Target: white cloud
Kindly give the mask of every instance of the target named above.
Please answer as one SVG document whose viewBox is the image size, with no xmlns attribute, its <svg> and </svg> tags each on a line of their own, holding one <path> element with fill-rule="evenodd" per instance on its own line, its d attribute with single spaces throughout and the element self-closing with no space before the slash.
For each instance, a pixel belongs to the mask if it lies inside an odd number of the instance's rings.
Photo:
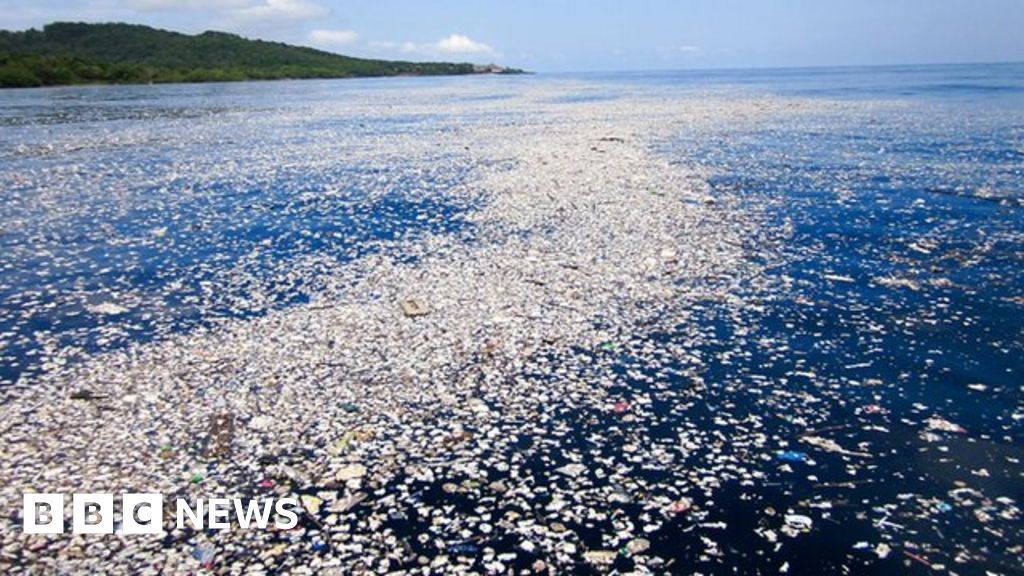
<svg viewBox="0 0 1024 576">
<path fill-rule="evenodd" d="M 428 52 L 430 45 L 418 44 L 411 42 L 371 41 L 365 45 L 369 48 L 376 51 L 391 52 L 400 52 L 406 54 L 423 54 Z"/>
<path fill-rule="evenodd" d="M 454 34 L 437 41 L 428 43 L 376 41 L 367 42 L 366 47 L 379 52 L 388 52 L 431 57 L 450 57 L 454 55 L 477 55 L 500 56 L 492 47 L 484 43 L 476 41 L 464 35 Z"/>
<path fill-rule="evenodd" d="M 338 30 L 316 29 L 310 32 L 308 36 L 309 41 L 316 45 L 326 47 L 333 47 L 350 45 L 356 42 L 359 38 L 359 34 L 351 30 Z"/>
<path fill-rule="evenodd" d="M 494 50 L 487 44 L 473 40 L 467 36 L 458 34 L 452 34 L 436 43 L 435 47 L 437 51 L 447 54 L 493 54 Z"/>
<path fill-rule="evenodd" d="M 676 47 L 676 51 L 686 53 L 695 53 L 703 51 L 701 48 L 696 46 L 690 45 L 683 45 Z"/>
<path fill-rule="evenodd" d="M 251 5 L 229 10 L 227 15 L 241 21 L 257 21 L 270 22 L 311 20 L 325 16 L 331 12 L 327 9 L 307 0 L 263 0 Z"/>
<path fill-rule="evenodd" d="M 183 11 L 205 12 L 218 14 L 233 22 L 272 22 L 270 23 L 308 21 L 327 16 L 331 11 L 311 0 L 120 0 L 123 6 L 129 9 L 141 11 L 164 11 L 168 12 Z"/>
<path fill-rule="evenodd" d="M 187 10 L 216 11 L 251 7 L 260 3 L 258 0 L 123 0 L 123 4 L 126 8 L 144 11 L 164 11 Z"/>
</svg>

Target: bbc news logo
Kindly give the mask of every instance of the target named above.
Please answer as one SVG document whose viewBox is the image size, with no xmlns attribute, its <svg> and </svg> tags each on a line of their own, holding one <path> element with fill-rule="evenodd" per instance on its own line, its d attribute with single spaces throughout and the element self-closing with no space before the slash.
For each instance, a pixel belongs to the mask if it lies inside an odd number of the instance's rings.
<svg viewBox="0 0 1024 576">
<path fill-rule="evenodd" d="M 298 523 L 299 501 L 294 498 L 251 500 L 221 498 L 197 499 L 194 505 L 179 497 L 175 502 L 175 519 L 178 530 L 191 526 L 194 530 L 229 530 L 235 525 L 242 529 L 268 529 L 273 518 L 273 528 L 283 530 L 294 528 Z M 124 493 L 121 499 L 121 521 L 117 533 L 127 535 L 164 534 L 164 495 L 157 493 Z M 72 534 L 115 534 L 115 503 L 113 494 L 99 493 L 72 494 L 71 505 Z M 49 493 L 23 494 L 23 531 L 27 534 L 65 534 L 65 495 Z"/>
</svg>

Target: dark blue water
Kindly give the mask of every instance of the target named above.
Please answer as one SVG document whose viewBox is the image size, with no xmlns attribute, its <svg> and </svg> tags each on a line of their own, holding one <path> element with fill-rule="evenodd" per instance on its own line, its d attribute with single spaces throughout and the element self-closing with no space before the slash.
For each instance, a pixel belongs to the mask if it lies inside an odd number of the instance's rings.
<svg viewBox="0 0 1024 576">
<path fill-rule="evenodd" d="M 748 248 L 750 260 L 767 267 L 760 281 L 731 289 L 752 304 L 738 311 L 711 301 L 685 326 L 635 336 L 606 362 L 626 383 L 617 393 L 623 399 L 654 399 L 628 427 L 628 441 L 645 445 L 669 444 L 684 429 L 705 440 L 670 467 L 727 479 L 713 497 L 695 497 L 701 513 L 669 518 L 651 540 L 654 551 L 673 562 L 677 573 L 777 573 L 784 565 L 790 574 L 1021 573 L 1020 548 L 1024 533 L 1019 505 L 1024 495 L 1024 66 L 1010 65 L 760 72 L 738 79 L 735 73 L 638 75 L 636 83 L 693 89 L 707 81 L 746 96 L 772 93 L 795 99 L 841 98 L 841 105 L 683 133 L 661 151 L 685 165 L 696 160 L 711 171 L 711 192 L 737 194 L 762 214 L 770 234 Z M 597 412 L 569 419 L 582 432 L 576 442 L 602 463 L 630 464 L 615 442 L 594 452 L 586 436 L 624 434 L 619 419 Z M 814 530 L 791 537 L 778 534 L 787 511 L 812 518 Z M 636 362 L 640 358 L 674 358 L 680 345 L 707 361 L 696 370 L 676 360 Z M 671 388 L 652 384 L 668 370 L 685 374 Z M 826 450 L 807 441 L 808 437 L 831 441 L 848 453 Z M 688 480 L 676 475 L 657 484 L 685 485 Z M 629 570 L 632 561 L 622 553 L 617 566 Z M 601 546 L 599 528 L 589 545 Z"/>
<path fill-rule="evenodd" d="M 0 195 L 0 380 L 10 383 L 53 362 L 62 362 L 231 318 L 246 317 L 307 300 L 328 281 L 344 283 L 354 278 L 338 278 L 337 266 L 374 251 L 400 259 L 411 258 L 396 247 L 424 233 L 467 232 L 462 216 L 473 204 L 466 194 L 452 195 L 473 165 L 456 150 L 432 150 L 405 157 L 375 154 L 362 141 L 444 129 L 448 120 L 425 115 L 371 114 L 334 104 L 334 99 L 359 88 L 310 91 L 293 84 L 267 85 L 66 88 L 0 92 Z M 380 90 L 368 82 L 363 90 Z"/>
<path fill-rule="evenodd" d="M 650 326 L 569 357 L 556 353 L 523 378 L 557 387 L 560 371 L 577 371 L 586 380 L 619 382 L 582 406 L 541 405 L 535 435 L 523 436 L 498 459 L 523 463 L 513 476 L 534 490 L 533 513 L 544 508 L 559 492 L 598 512 L 565 524 L 579 550 L 613 550 L 619 573 L 644 566 L 672 574 L 1021 574 L 1020 546 L 1024 539 L 1020 502 L 1024 499 L 1024 78 L 1024 66 L 950 67 L 602 75 L 556 102 L 573 103 L 687 91 L 715 98 L 783 97 L 795 103 L 793 112 L 719 121 L 713 128 L 695 127 L 658 146 L 659 153 L 686 166 L 696 162 L 709 171 L 710 193 L 737 197 L 744 208 L 760 215 L 765 230 L 745 247 L 748 262 L 764 271 L 747 282 L 727 287 L 740 303 L 700 302 L 684 324 L 665 324 L 672 303 L 655 304 Z M 462 541 L 454 532 L 445 551 L 412 543 L 417 552 L 479 559 L 483 548 L 518 552 L 514 565 L 524 570 L 546 555 L 522 552 L 524 538 L 508 535 L 489 541 Z M 417 498 L 477 515 L 481 502 L 443 493 L 438 483 L 416 484 Z M 408 512 L 388 525 L 410 536 L 429 530 L 430 520 Z M 652 546 L 639 558 L 613 536 L 627 526 Z M 532 512 L 499 500 L 482 506 L 495 518 Z M 602 573 L 579 554 L 559 570 L 581 574 Z M 572 479 L 551 471 L 569 462 L 569 454 L 587 470 Z M 808 518 L 813 528 L 785 533 L 787 514 Z M 609 410 L 609 397 L 629 408 Z"/>
<path fill-rule="evenodd" d="M 511 472 L 447 473 L 441 480 L 423 481 L 400 476 L 393 481 L 414 496 L 385 522 L 419 555 L 448 554 L 483 570 L 485 549 L 517 554 L 509 565 L 527 571 L 537 560 L 553 563 L 550 551 L 524 551 L 529 536 L 499 529 L 491 539 L 438 530 L 430 517 L 419 517 L 414 506 L 421 501 L 467 516 L 522 517 L 546 526 L 564 522 L 563 540 L 578 549 L 557 562 L 559 573 L 606 573 L 586 561 L 583 551 L 610 550 L 618 574 L 642 567 L 669 574 L 1018 574 L 1024 532 L 1020 507 L 1024 494 L 1024 213 L 1024 68 L 1017 66 L 952 67 L 604 75 L 551 102 L 566 104 L 684 92 L 708 98 L 784 98 L 793 103 L 792 111 L 732 118 L 685 130 L 655 149 L 671 161 L 706 168 L 711 193 L 738 197 L 738 208 L 757 214 L 764 228 L 744 247 L 748 264 L 762 273 L 724 287 L 736 301 L 711 300 L 687 306 L 685 323 L 665 321 L 679 313 L 670 301 L 651 304 L 651 321 L 598 347 L 541 357 L 521 379 L 542 390 L 572 372 L 592 382 L 616 382 L 592 397 L 541 402 L 527 428 L 508 422 L 505 435 L 516 441 L 481 448 L 488 460 L 514 463 Z M 441 486 L 507 477 L 533 491 L 526 505 L 477 489 L 452 493 Z M 575 517 L 544 512 L 556 495 L 572 500 Z M 786 516 L 806 518 L 812 528 L 786 531 Z M 626 543 L 641 535 L 651 548 L 636 556 Z M 584 464 L 583 472 L 569 476 L 554 471 L 571 461 Z"/>
<path fill-rule="evenodd" d="M 701 157 L 718 172 L 710 181 L 713 190 L 731 191 L 767 202 L 766 222 L 786 232 L 766 254 L 772 290 L 750 292 L 765 301 L 762 309 L 737 316 L 712 312 L 701 318 L 720 332 L 704 355 L 713 359 L 702 376 L 709 382 L 730 382 L 729 388 L 710 386 L 705 394 L 718 418 L 724 405 L 734 418 L 759 417 L 777 452 L 793 449 L 815 463 L 792 463 L 793 471 L 779 469 L 779 458 L 763 464 L 764 479 L 747 488 L 731 487 L 720 498 L 718 514 L 732 527 L 725 536 L 738 553 L 728 566 L 756 572 L 788 561 L 792 573 L 928 573 L 935 565 L 962 574 L 1020 570 L 1019 555 L 1006 547 L 1024 538 L 1018 504 L 1024 496 L 1021 460 L 1024 455 L 1024 266 L 1024 128 L 1020 93 L 991 105 L 991 78 L 973 94 L 959 82 L 926 91 L 927 98 L 893 108 L 835 113 L 776 122 L 739 134 L 727 132 L 712 145 L 682 138 L 683 157 Z M 815 531 L 789 542 L 778 552 L 750 534 L 759 527 L 777 524 L 764 509 L 790 509 L 815 519 Z M 870 457 L 827 454 L 800 441 L 810 431 Z M 893 549 L 883 560 L 873 551 L 881 542 Z M 932 428 L 930 420 L 951 424 L 957 431 Z M 730 362 L 716 361 L 727 352 Z"/>
</svg>

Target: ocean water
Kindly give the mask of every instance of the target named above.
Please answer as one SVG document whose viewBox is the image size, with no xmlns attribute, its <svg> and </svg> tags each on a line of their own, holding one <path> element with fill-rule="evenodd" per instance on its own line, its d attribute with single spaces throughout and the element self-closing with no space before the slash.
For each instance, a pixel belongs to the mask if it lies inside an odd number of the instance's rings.
<svg viewBox="0 0 1024 576">
<path fill-rule="evenodd" d="M 731 288 L 756 304 L 738 311 L 717 302 L 700 303 L 689 325 L 647 332 L 587 353 L 622 377 L 621 398 L 654 397 L 650 416 L 625 429 L 613 415 L 572 411 L 562 417 L 570 433 L 556 447 L 534 447 L 530 457 L 539 484 L 558 482 L 544 471 L 571 449 L 607 466 L 629 466 L 622 444 L 675 442 L 681 429 L 713 430 L 727 419 L 771 439 L 768 453 L 730 444 L 693 446 L 677 465 L 701 471 L 724 459 L 743 464 L 718 470 L 727 484 L 702 506 L 700 524 L 689 517 L 670 520 L 650 536 L 653 552 L 668 560 L 670 571 L 716 573 L 933 573 L 934 565 L 962 574 L 1020 571 L 1021 520 L 1018 507 L 1024 493 L 1024 65 L 949 66 L 563 75 L 492 79 L 493 95 L 468 97 L 502 100 L 522 86 L 569 81 L 576 88 L 556 104 L 684 94 L 697 98 L 777 98 L 823 103 L 757 119 L 738 119 L 680 133 L 655 149 L 668 160 L 705 169 L 710 190 L 736 193 L 761 214 L 768 234 L 748 254 L 766 270 L 763 283 Z M 83 355 L 307 300 L 318 288 L 316 272 L 426 233 L 473 234 L 464 217 L 474 202 L 452 192 L 471 175 L 472 163 L 456 154 L 425 151 L 404 159 L 342 148 L 353 160 L 343 166 L 321 164 L 307 152 L 357 140 L 448 127 L 462 118 L 375 114 L 360 106 L 328 120 L 302 111 L 370 89 L 393 98 L 466 80 L 400 80 L 0 91 L 0 377 L 7 383 L 28 380 L 53 351 L 71 347 Z M 676 401 L 693 379 L 679 376 L 669 390 L 651 385 L 667 368 L 690 375 L 686 362 L 647 368 L 635 359 L 693 342 L 687 353 L 702 357 L 700 402 Z M 764 534 L 789 512 L 807 515 L 816 529 L 779 546 Z M 608 525 L 570 526 L 589 547 L 600 548 Z M 642 525 L 651 513 L 636 503 L 620 506 L 616 517 Z M 806 437 L 828 439 L 857 456 L 813 449 Z M 407 535 L 426 529 L 416 518 L 399 517 L 391 525 Z M 615 566 L 628 571 L 633 561 L 622 553 Z M 512 540 L 490 543 L 499 551 L 517 546 Z M 313 274 L 288 274 L 296 266 Z"/>
<path fill-rule="evenodd" d="M 763 94 L 848 100 L 877 100 L 900 99 L 922 103 L 966 103 L 986 106 L 1000 105 L 1019 108 L 1024 65 L 1017 63 L 997 64 L 960 64 L 917 66 L 881 66 L 817 68 L 787 68 L 726 70 L 650 71 L 603 73 L 590 73 L 582 75 L 565 75 L 571 78 L 580 77 L 609 86 L 611 90 L 640 86 L 651 89 L 685 90 L 732 89 L 749 94 Z"/>
<path fill-rule="evenodd" d="M 302 83 L 66 88 L 0 91 L 0 194 L 0 300 L 0 379 L 9 384 L 43 369 L 55 354 L 61 362 L 182 331 L 213 326 L 220 319 L 245 317 L 308 300 L 334 266 L 371 253 L 392 253 L 394 245 L 423 233 L 460 232 L 472 200 L 455 192 L 472 165 L 447 150 L 409 157 L 379 157 L 357 147 L 360 141 L 443 127 L 445 120 L 428 115 L 373 114 L 344 106 L 327 115 L 306 112 L 363 89 L 400 97 L 401 80 L 394 86 L 315 83 L 319 91 L 305 90 Z M 340 163 L 324 157 L 348 159 Z"/>
<path fill-rule="evenodd" d="M 755 285 L 729 287 L 753 304 L 740 310 L 713 300 L 695 306 L 691 320 L 673 329 L 639 330 L 626 340 L 579 352 L 598 374 L 614 373 L 621 385 L 606 391 L 632 407 L 629 424 L 603 406 L 564 411 L 549 428 L 558 442 L 525 442 L 518 453 L 534 491 L 546 493 L 608 489 L 608 482 L 592 470 L 620 471 L 660 488 L 648 496 L 626 483 L 609 487 L 618 498 L 594 505 L 610 515 L 569 525 L 585 550 L 608 549 L 607 538 L 624 527 L 657 527 L 646 536 L 668 572 L 683 574 L 961 574 L 1020 573 L 1019 544 L 1024 539 L 1019 504 L 1024 496 L 1024 338 L 1024 67 L 1015 65 L 863 69 L 590 75 L 575 94 L 558 98 L 562 104 L 686 93 L 703 98 L 777 97 L 831 104 L 765 118 L 724 121 L 712 128 L 685 130 L 657 150 L 668 159 L 708 170 L 710 190 L 736 193 L 762 214 L 769 234 L 747 248 L 750 258 L 765 267 L 765 277 Z M 676 516 L 645 501 L 672 486 L 688 486 L 698 512 Z M 455 501 L 427 483 L 418 496 L 432 505 L 452 505 L 470 515 L 476 503 Z M 566 454 L 575 454 L 589 471 L 571 487 L 552 470 L 569 463 Z M 401 516 L 388 525 L 411 536 L 429 530 L 430 519 Z M 792 537 L 779 533 L 787 514 L 808 518 L 814 530 Z M 636 466 L 632 457 L 636 446 L 665 453 L 664 466 Z M 499 551 L 519 551 L 516 567 L 527 569 L 533 559 L 508 538 L 485 543 Z M 613 565 L 623 573 L 637 566 L 624 548 Z M 478 554 L 483 545 L 467 541 L 448 553 Z M 498 504 L 488 511 L 496 518 L 518 510 Z M 692 485 L 719 485 L 709 498 Z M 443 551 L 414 544 L 417 552 L 429 555 Z M 593 573 L 583 562 L 573 571 Z M 527 376 L 551 379 L 549 371 Z"/>
<path fill-rule="evenodd" d="M 728 525 L 716 539 L 730 549 L 719 562 L 701 562 L 704 547 L 695 531 L 662 540 L 661 552 L 689 566 L 707 566 L 711 572 L 771 573 L 785 564 L 792 573 L 929 573 L 930 566 L 958 573 L 1015 573 L 1021 566 L 1013 545 L 1024 535 L 1016 506 L 1024 496 L 1024 449 L 1024 66 L 1006 65 L 765 72 L 737 81 L 730 72 L 714 79 L 749 92 L 845 101 L 847 105 L 681 136 L 663 152 L 685 163 L 695 159 L 712 170 L 711 189 L 737 192 L 766 209 L 766 222 L 781 234 L 773 245 L 751 248 L 764 261 L 775 289 L 752 288 L 762 305 L 735 315 L 710 304 L 697 318 L 716 335 L 700 352 L 707 362 L 702 404 L 682 413 L 665 408 L 669 428 L 694 420 L 711 429 L 720 418 L 759 422 L 763 434 L 777 440 L 778 458 L 751 466 L 765 474 L 747 487 L 729 487 L 718 496 L 711 517 Z M 817 528 L 809 537 L 788 541 L 781 552 L 754 531 L 778 524 L 766 510 L 799 512 L 813 518 Z M 809 430 L 863 456 L 824 455 L 801 440 Z M 639 338 L 634 347 L 657 345 L 682 336 L 683 331 Z M 882 559 L 873 550 L 880 541 L 903 543 L 903 549 Z M 674 81 L 689 87 L 702 81 L 685 74 Z M 713 454 L 691 454 L 695 467 L 707 462 Z M 938 431 L 935 420 L 955 424 L 953 433 Z M 673 83 L 668 77 L 645 77 L 639 82 Z M 634 379 L 634 394 L 645 388 L 642 380 Z"/>
</svg>

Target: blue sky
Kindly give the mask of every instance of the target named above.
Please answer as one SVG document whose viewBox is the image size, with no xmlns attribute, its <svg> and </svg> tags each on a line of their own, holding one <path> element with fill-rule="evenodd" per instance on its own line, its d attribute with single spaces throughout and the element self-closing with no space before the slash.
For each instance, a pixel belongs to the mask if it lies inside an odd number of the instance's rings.
<svg viewBox="0 0 1024 576">
<path fill-rule="evenodd" d="M 21 29 L 57 20 L 137 22 L 191 33 L 211 29 L 228 30 L 248 36 L 308 45 L 350 55 L 403 59 L 495 62 L 542 71 L 611 70 L 1012 61 L 1024 61 L 1024 0 L 410 0 L 0 0 L 0 28 Z"/>
</svg>

